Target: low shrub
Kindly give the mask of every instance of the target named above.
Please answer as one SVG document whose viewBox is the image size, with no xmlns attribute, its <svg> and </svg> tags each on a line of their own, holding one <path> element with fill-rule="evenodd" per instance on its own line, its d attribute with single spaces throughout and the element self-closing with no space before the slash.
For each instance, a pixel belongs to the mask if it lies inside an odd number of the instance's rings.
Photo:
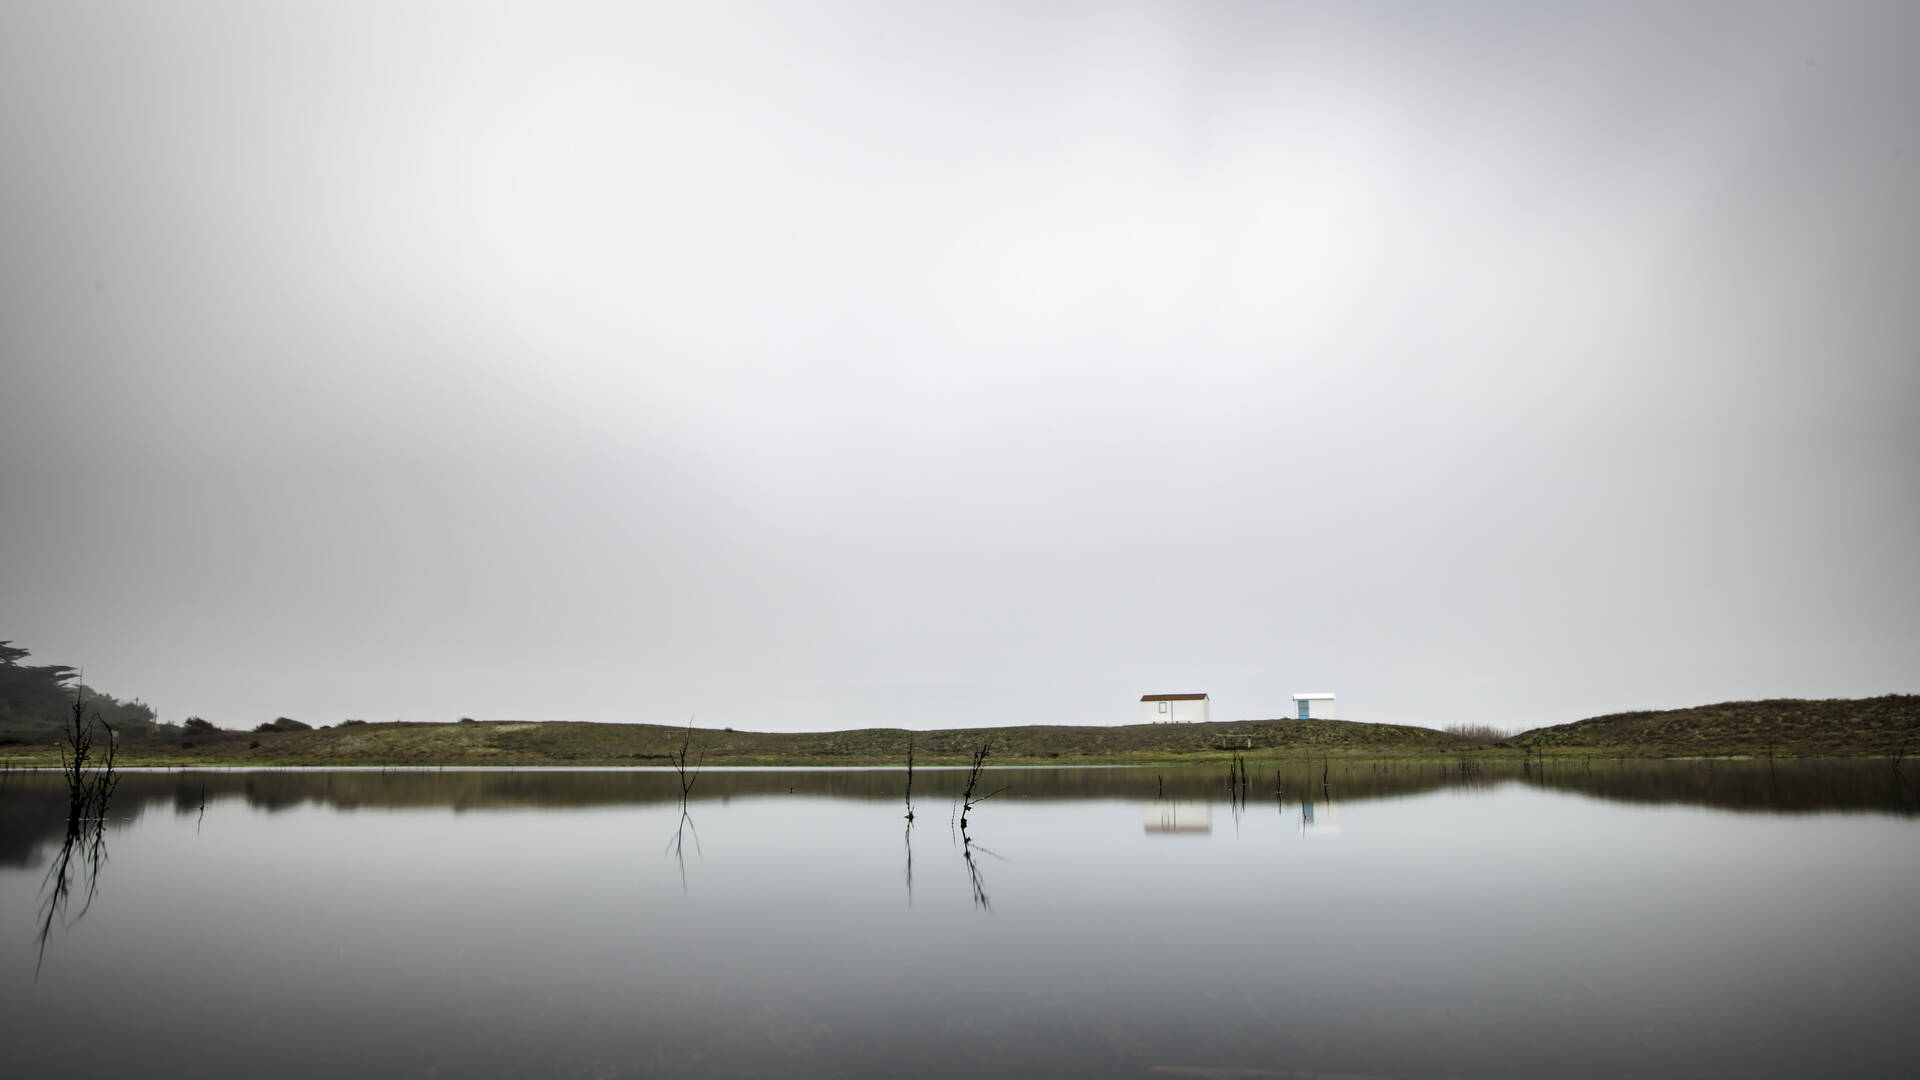
<svg viewBox="0 0 1920 1080">
<path fill-rule="evenodd" d="M 1461 723 L 1448 725 L 1444 730 L 1449 734 L 1454 735 L 1475 745 L 1486 745 L 1506 739 L 1509 735 L 1505 731 L 1483 723 Z"/>
</svg>

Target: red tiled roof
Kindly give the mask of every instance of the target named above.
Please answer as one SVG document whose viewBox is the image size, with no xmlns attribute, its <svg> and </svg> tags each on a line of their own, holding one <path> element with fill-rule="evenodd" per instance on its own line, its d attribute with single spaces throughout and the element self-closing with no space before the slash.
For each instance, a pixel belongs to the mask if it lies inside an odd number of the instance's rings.
<svg viewBox="0 0 1920 1080">
<path fill-rule="evenodd" d="M 1177 701 L 1208 700 L 1208 695 L 1204 693 L 1184 693 L 1180 694 L 1167 694 L 1145 695 L 1139 700 L 1143 702 L 1156 701 Z"/>
</svg>

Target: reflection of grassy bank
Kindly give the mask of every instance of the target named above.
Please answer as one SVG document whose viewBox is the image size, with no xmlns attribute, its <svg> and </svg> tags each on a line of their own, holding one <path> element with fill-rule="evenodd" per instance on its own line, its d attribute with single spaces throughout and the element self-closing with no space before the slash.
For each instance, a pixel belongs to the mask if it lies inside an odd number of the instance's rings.
<svg viewBox="0 0 1920 1080">
<path fill-rule="evenodd" d="M 1476 740 L 1426 728 L 1333 721 L 1271 721 L 1103 727 L 1035 726 L 914 732 L 917 760 L 925 765 L 963 765 L 988 733 L 993 739 L 993 761 L 1003 764 L 1129 764 L 1226 762 L 1235 751 L 1264 760 L 1553 756 L 1835 756 L 1911 754 L 1920 760 L 1920 697 L 1908 695 L 1849 701 L 1763 701 L 1610 716 L 1539 729 L 1482 748 Z M 686 733 L 686 728 L 644 724 L 461 722 L 353 724 L 311 731 L 182 733 L 121 743 L 122 764 L 381 765 L 667 765 Z M 708 765 L 902 765 L 909 733 L 901 728 L 777 734 L 698 729 L 692 739 Z M 52 744 L 0 746 L 0 760 L 18 764 L 59 764 Z"/>
<path fill-rule="evenodd" d="M 1786 813 L 1841 811 L 1920 816 L 1920 777 L 1892 770 L 1884 760 L 1724 761 L 1566 760 L 1541 764 L 1517 760 L 1331 760 L 1328 764 L 1248 760 L 1248 805 L 1272 813 L 1277 778 L 1284 806 L 1297 808 L 1301 801 L 1353 803 L 1447 791 L 1490 792 L 1520 784 L 1601 799 L 1650 804 L 1687 804 L 1741 812 Z M 656 807 L 670 812 L 682 796 L 678 776 L 669 768 L 554 772 L 537 770 L 139 771 L 123 774 L 107 829 L 122 828 L 148 814 L 168 814 L 188 822 L 199 818 L 203 804 L 213 808 L 236 802 L 269 814 L 313 806 L 338 811 L 442 810 L 457 813 L 497 810 Z M 995 769 L 983 783 L 1006 788 L 1006 801 L 1118 801 L 1130 808 L 1153 801 L 1229 802 L 1224 766 L 1199 767 Z M 689 794 L 689 804 L 710 806 L 738 799 L 828 798 L 869 802 L 877 818 L 895 819 L 905 783 L 905 768 L 793 771 L 708 769 Z M 57 772 L 0 774 L 0 867 L 40 866 L 61 840 L 69 796 Z M 914 789 L 928 819 L 943 819 L 968 778 L 966 768 L 918 769 Z"/>
</svg>

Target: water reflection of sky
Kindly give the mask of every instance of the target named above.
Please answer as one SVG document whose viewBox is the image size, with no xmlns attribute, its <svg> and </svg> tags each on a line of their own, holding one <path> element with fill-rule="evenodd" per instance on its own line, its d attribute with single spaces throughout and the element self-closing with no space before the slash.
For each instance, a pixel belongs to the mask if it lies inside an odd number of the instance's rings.
<svg viewBox="0 0 1920 1080">
<path fill-rule="evenodd" d="M 741 790 L 691 805 L 700 843 L 683 851 L 685 879 L 663 846 L 680 821 L 679 803 L 505 799 L 501 808 L 397 800 L 390 810 L 356 788 L 351 810 L 319 799 L 214 799 L 197 832 L 193 813 L 156 806 L 114 832 L 100 900 L 85 921 L 54 939 L 37 985 L 26 931 L 40 874 L 33 865 L 0 870 L 0 912 L 17 913 L 23 932 L 0 935 L 0 1005 L 21 1031 L 52 1030 L 77 1007 L 113 1018 L 88 1045 L 95 1074 L 212 1075 L 272 1070 L 291 1074 L 735 1074 L 773 1071 L 948 1074 L 1103 1070 L 1127 1076 L 1157 1065 L 1426 1074 L 1771 1074 L 1900 1072 L 1903 1020 L 1920 1002 L 1909 976 L 1920 951 L 1905 930 L 1920 877 L 1920 833 L 1911 818 L 1854 814 L 1745 815 L 1691 805 L 1608 801 L 1522 783 L 1334 800 L 1340 833 L 1323 843 L 1324 793 L 1308 826 L 1295 796 L 1207 800 L 1212 830 L 1162 834 L 1142 826 L 1147 796 L 1049 797 L 1016 789 L 976 810 L 969 832 L 992 902 L 983 910 L 944 799 L 928 793 L 911 836 L 913 892 L 907 895 L 903 808 L 876 795 Z M 21 1073 L 77 1074 L 54 1043 L 18 1046 Z M 174 1000 L 221 1024 L 182 1024 Z"/>
</svg>

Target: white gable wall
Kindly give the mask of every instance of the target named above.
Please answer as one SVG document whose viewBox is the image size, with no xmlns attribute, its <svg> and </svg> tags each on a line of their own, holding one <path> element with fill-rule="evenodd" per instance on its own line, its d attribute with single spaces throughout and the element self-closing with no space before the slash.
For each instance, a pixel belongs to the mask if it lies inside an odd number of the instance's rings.
<svg viewBox="0 0 1920 1080">
<path fill-rule="evenodd" d="M 1208 722 L 1209 718 L 1209 701 L 1202 700 L 1140 701 L 1140 723 L 1170 723 Z"/>
</svg>

